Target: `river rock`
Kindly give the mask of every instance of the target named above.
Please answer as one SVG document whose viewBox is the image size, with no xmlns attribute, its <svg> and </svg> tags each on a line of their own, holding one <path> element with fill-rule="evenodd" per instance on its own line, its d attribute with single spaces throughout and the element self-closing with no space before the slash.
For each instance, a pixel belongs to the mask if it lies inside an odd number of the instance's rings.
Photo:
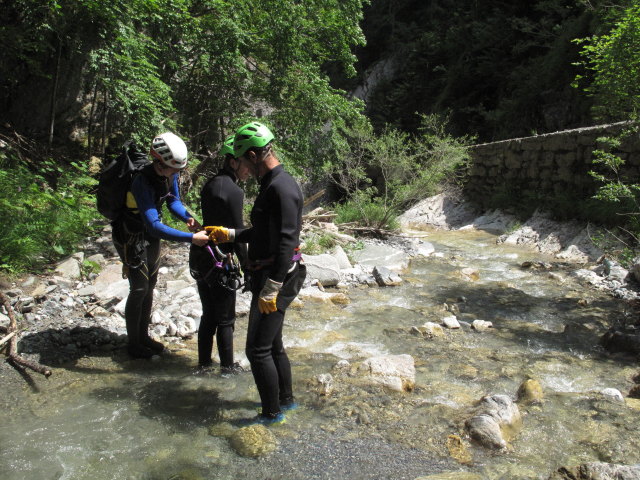
<svg viewBox="0 0 640 480">
<path fill-rule="evenodd" d="M 81 278 L 81 272 L 80 263 L 77 259 L 73 257 L 69 257 L 63 261 L 58 264 L 55 269 L 55 273 L 60 276 L 69 279 L 77 279 Z"/>
<path fill-rule="evenodd" d="M 433 322 L 427 322 L 419 327 L 413 327 L 412 330 L 417 332 L 421 335 L 427 338 L 442 337 L 445 335 L 443 328 L 439 325 Z"/>
<path fill-rule="evenodd" d="M 321 396 L 328 396 L 332 394 L 334 390 L 334 380 L 332 375 L 328 373 L 324 373 L 315 376 L 313 381 L 316 393 Z"/>
<path fill-rule="evenodd" d="M 450 229 L 469 224 L 477 215 L 476 211 L 468 203 L 445 194 L 440 194 L 425 199 L 420 202 L 399 216 L 398 220 L 401 226 L 405 228 L 412 228 L 423 229 L 426 227 L 437 227 L 446 229 Z"/>
<path fill-rule="evenodd" d="M 396 286 L 402 284 L 402 279 L 396 274 L 387 268 L 380 266 L 374 267 L 372 272 L 375 279 L 378 285 L 382 287 L 387 286 Z"/>
<path fill-rule="evenodd" d="M 615 261 L 606 258 L 603 260 L 604 272 L 608 280 L 614 280 L 620 282 L 621 284 L 625 283 L 629 275 L 629 271 L 625 269 Z"/>
<path fill-rule="evenodd" d="M 504 437 L 508 437 L 515 433 L 521 426 L 521 416 L 517 405 L 507 395 L 493 395 L 483 397 L 480 402 L 477 409 L 476 414 L 465 422 L 465 426 L 471 437 L 481 445 L 487 448 L 494 449 L 502 449 L 507 447 L 507 441 Z"/>
<path fill-rule="evenodd" d="M 334 256 L 329 254 L 313 255 L 309 255 L 303 254 L 302 257 L 307 269 L 307 278 L 312 279 L 317 279 L 318 282 L 324 286 L 336 286 L 341 280 L 340 272 L 341 268 L 338 260 Z"/>
<path fill-rule="evenodd" d="M 450 456 L 462 464 L 470 464 L 472 461 L 472 457 L 467 446 L 463 442 L 459 435 L 449 435 L 447 439 L 446 445 Z"/>
<path fill-rule="evenodd" d="M 526 379 L 519 387 L 517 393 L 517 398 L 518 402 L 525 405 L 530 404 L 542 403 L 544 396 L 542 386 L 538 380 L 532 379 Z"/>
<path fill-rule="evenodd" d="M 276 450 L 278 444 L 277 440 L 273 433 L 263 425 L 252 425 L 247 427 L 241 428 L 231 435 L 230 440 L 231 447 L 242 456 L 254 458 L 264 456 Z"/>
<path fill-rule="evenodd" d="M 337 245 L 332 249 L 331 254 L 338 262 L 339 268 L 342 270 L 347 270 L 353 267 L 345 251 L 340 245 Z"/>
<path fill-rule="evenodd" d="M 493 326 L 492 322 L 478 319 L 477 319 L 472 322 L 472 328 L 477 331 L 485 331 L 493 327 Z"/>
<path fill-rule="evenodd" d="M 611 329 L 602 336 L 601 343 L 604 347 L 606 349 L 611 352 L 623 352 L 635 354 L 640 354 L 640 335 L 634 331 L 627 332 L 615 329 Z"/>
<path fill-rule="evenodd" d="M 413 255 L 423 257 L 429 257 L 435 253 L 435 248 L 432 243 L 420 240 L 418 240 L 413 242 L 412 241 Z"/>
<path fill-rule="evenodd" d="M 129 292 L 129 284 L 128 280 L 122 278 L 122 264 L 118 262 L 107 266 L 99 274 L 94 283 L 95 291 L 95 295 L 98 300 L 107 301 L 116 298 L 120 300 L 127 297 Z"/>
<path fill-rule="evenodd" d="M 323 291 L 316 287 L 306 287 L 301 289 L 298 295 L 298 299 L 328 304 L 346 305 L 350 302 L 349 298 L 344 292 L 331 292 Z"/>
<path fill-rule="evenodd" d="M 604 396 L 616 402 L 624 404 L 625 402 L 624 398 L 622 394 L 618 389 L 612 388 L 604 388 L 600 393 Z"/>
<path fill-rule="evenodd" d="M 415 385 L 415 365 L 413 356 L 406 354 L 400 355 L 391 355 L 372 357 L 364 361 L 358 368 L 358 372 L 366 377 L 371 379 L 374 383 L 380 384 L 395 391 L 402 391 L 409 392 L 413 390 Z"/>
<path fill-rule="evenodd" d="M 444 326 L 450 329 L 458 329 L 462 328 L 456 316 L 451 315 L 443 318 L 442 321 Z"/>
<path fill-rule="evenodd" d="M 354 260 L 360 264 L 371 268 L 376 267 L 384 267 L 396 272 L 404 270 L 409 266 L 409 256 L 402 250 L 388 245 L 370 244 L 366 244 L 362 250 L 358 250 L 353 253 Z"/>
<path fill-rule="evenodd" d="M 592 462 L 573 467 L 561 467 L 550 476 L 548 480 L 640 480 L 640 465 L 627 466 L 598 462 Z"/>
</svg>

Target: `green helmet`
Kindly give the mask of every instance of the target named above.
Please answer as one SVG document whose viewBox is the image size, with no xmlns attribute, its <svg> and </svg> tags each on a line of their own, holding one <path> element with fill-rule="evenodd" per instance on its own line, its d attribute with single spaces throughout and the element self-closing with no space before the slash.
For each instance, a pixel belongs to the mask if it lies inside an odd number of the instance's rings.
<svg viewBox="0 0 640 480">
<path fill-rule="evenodd" d="M 232 155 L 233 157 L 234 153 L 233 149 L 234 139 L 234 135 L 229 135 L 225 140 L 219 152 L 220 157 L 221 156 Z"/>
<path fill-rule="evenodd" d="M 238 129 L 235 135 L 233 144 L 234 156 L 237 158 L 245 154 L 247 150 L 253 147 L 263 147 L 265 146 L 274 139 L 273 133 L 263 124 L 256 122 L 251 122 Z"/>
</svg>

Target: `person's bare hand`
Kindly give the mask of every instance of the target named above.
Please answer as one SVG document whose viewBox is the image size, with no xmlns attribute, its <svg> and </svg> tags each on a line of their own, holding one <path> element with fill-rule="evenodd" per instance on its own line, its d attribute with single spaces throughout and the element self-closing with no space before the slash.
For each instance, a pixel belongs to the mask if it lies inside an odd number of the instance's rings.
<svg viewBox="0 0 640 480">
<path fill-rule="evenodd" d="M 209 235 L 204 231 L 200 231 L 193 234 L 192 241 L 193 244 L 199 246 L 206 246 L 209 240 Z"/>
</svg>

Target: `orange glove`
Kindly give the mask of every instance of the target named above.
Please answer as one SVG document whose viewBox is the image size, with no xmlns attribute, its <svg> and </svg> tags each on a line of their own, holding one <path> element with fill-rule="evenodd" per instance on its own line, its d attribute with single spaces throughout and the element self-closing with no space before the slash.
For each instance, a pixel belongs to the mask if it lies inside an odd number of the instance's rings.
<svg viewBox="0 0 640 480">
<path fill-rule="evenodd" d="M 220 243 L 226 243 L 233 242 L 235 237 L 235 230 L 220 226 L 206 226 L 205 229 L 209 236 L 210 240 L 217 244 Z"/>
</svg>

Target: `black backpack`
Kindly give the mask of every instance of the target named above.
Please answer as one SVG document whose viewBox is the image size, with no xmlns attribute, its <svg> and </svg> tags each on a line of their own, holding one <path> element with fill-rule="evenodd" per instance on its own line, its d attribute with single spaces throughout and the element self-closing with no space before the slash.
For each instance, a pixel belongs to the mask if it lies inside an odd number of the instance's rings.
<svg viewBox="0 0 640 480">
<path fill-rule="evenodd" d="M 98 211 L 111 221 L 117 220 L 124 208 L 126 199 L 126 195 L 131 183 L 134 174 L 150 163 L 146 153 L 138 151 L 134 142 L 131 140 L 124 144 L 122 153 L 112 160 L 100 174 L 96 198 Z"/>
</svg>

